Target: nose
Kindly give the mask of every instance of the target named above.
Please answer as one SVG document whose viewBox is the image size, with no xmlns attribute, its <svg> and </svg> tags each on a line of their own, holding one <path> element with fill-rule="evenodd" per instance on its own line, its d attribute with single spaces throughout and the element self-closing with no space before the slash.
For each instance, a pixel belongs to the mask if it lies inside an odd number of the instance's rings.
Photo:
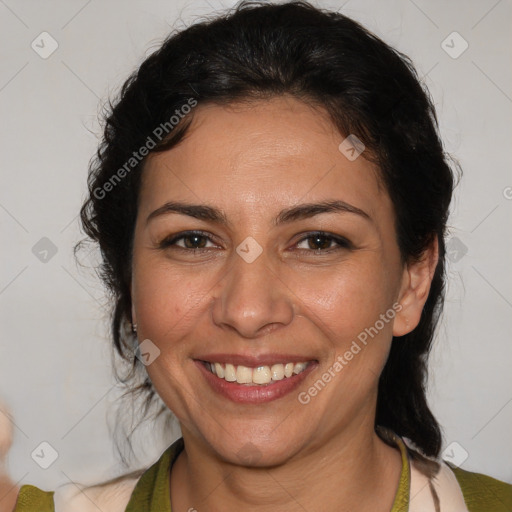
<svg viewBox="0 0 512 512">
<path fill-rule="evenodd" d="M 279 277 L 276 271 L 271 268 L 269 259 L 264 251 L 257 259 L 249 263 L 237 254 L 233 254 L 233 262 L 231 268 L 219 284 L 213 304 L 213 320 L 216 325 L 224 329 L 234 330 L 240 336 L 246 338 L 257 338 L 265 335 L 278 328 L 290 324 L 294 315 L 293 294 Z"/>
</svg>

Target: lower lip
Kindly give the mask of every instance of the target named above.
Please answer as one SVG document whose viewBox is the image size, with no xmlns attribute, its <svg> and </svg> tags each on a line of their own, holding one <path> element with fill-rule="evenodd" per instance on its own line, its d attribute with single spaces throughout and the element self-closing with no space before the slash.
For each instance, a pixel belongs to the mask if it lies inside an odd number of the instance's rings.
<svg viewBox="0 0 512 512">
<path fill-rule="evenodd" d="M 314 369 L 319 364 L 316 362 L 311 362 L 303 372 L 267 385 L 255 385 L 239 384 L 236 382 L 229 382 L 224 379 L 218 377 L 206 368 L 203 362 L 196 360 L 194 361 L 214 391 L 229 399 L 234 402 L 240 403 L 253 404 L 266 403 L 278 399 L 287 395 L 294 391 Z"/>
</svg>

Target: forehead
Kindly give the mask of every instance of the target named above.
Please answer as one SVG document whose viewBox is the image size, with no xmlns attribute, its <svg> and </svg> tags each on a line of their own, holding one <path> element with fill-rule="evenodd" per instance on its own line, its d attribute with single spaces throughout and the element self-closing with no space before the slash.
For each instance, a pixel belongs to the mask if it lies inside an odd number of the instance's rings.
<svg viewBox="0 0 512 512">
<path fill-rule="evenodd" d="M 352 161 L 338 148 L 346 137 L 341 135 L 331 121 L 326 111 L 290 97 L 278 98 L 225 105 L 209 104 L 196 107 L 186 136 L 176 147 L 164 152 L 150 155 L 144 168 L 141 204 L 149 209 L 171 199 L 184 199 L 218 205 L 225 210 L 259 204 L 275 204 L 288 205 L 301 202 L 339 198 L 363 208 L 377 216 L 380 209 L 389 208 L 389 199 L 379 186 L 377 167 L 361 156 Z"/>
</svg>

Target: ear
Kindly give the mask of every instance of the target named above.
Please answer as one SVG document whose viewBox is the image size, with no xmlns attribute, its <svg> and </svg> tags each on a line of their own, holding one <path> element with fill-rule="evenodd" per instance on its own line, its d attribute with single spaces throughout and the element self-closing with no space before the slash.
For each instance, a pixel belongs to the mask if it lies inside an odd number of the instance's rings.
<svg viewBox="0 0 512 512">
<path fill-rule="evenodd" d="M 402 336 L 414 330 L 420 321 L 422 311 L 428 297 L 432 281 L 438 261 L 439 253 L 438 237 L 436 235 L 429 246 L 425 251 L 419 261 L 412 262 L 404 268 L 401 287 L 398 301 L 403 308 L 396 314 L 393 327 L 393 336 Z"/>
</svg>

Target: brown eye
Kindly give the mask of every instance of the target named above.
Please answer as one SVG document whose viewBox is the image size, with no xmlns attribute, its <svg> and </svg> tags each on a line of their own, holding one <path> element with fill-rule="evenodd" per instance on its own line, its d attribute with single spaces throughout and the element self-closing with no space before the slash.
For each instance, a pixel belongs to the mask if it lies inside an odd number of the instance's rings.
<svg viewBox="0 0 512 512">
<path fill-rule="evenodd" d="M 350 248 L 351 246 L 349 241 L 341 237 L 326 233 L 320 232 L 316 232 L 308 235 L 300 240 L 297 244 L 297 246 L 307 241 L 307 247 L 298 248 L 301 250 L 306 250 L 320 252 L 331 252 L 332 250 L 336 250 Z M 333 247 L 333 243 L 336 245 Z"/>
<path fill-rule="evenodd" d="M 159 248 L 165 248 L 174 247 L 186 250 L 207 249 L 206 244 L 211 240 L 207 235 L 200 232 L 187 232 L 174 235 L 165 239 L 159 244 Z"/>
</svg>

